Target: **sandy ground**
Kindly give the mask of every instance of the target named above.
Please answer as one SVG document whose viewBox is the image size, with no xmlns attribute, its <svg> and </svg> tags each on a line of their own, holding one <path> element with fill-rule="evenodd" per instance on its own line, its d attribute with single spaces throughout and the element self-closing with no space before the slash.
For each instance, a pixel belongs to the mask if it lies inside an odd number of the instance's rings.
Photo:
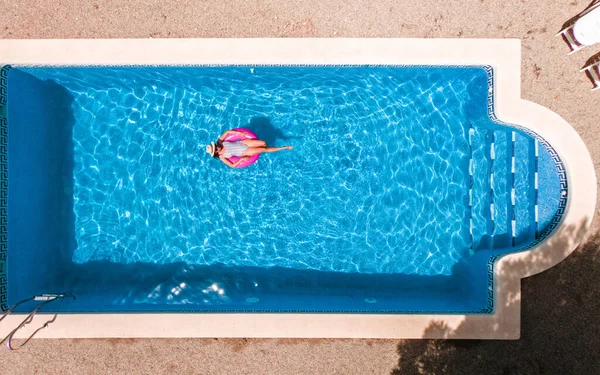
<svg viewBox="0 0 600 375">
<path fill-rule="evenodd" d="M 522 67 L 523 97 L 552 109 L 573 125 L 585 141 L 595 163 L 597 175 L 600 168 L 600 92 L 590 93 L 591 83 L 579 70 L 590 56 L 600 52 L 600 46 L 589 47 L 569 57 L 563 40 L 554 36 L 565 22 L 588 5 L 588 1 L 568 0 L 490 0 L 353 1 L 329 0 L 313 1 L 255 0 L 249 1 L 99 0 L 95 1 L 73 0 L 0 0 L 0 38 L 118 38 L 177 37 L 391 37 L 458 38 L 520 38 L 523 46 Z M 307 340 L 245 340 L 241 339 L 155 340 L 36 340 L 19 353 L 0 349 L 0 373 L 9 374 L 307 374 L 595 374 L 600 372 L 600 329 L 597 319 L 600 315 L 600 271 L 594 267 L 600 256 L 600 236 L 592 236 L 589 241 L 561 264 L 542 274 L 523 280 L 522 340 L 506 342 L 491 341 Z M 598 217 L 597 213 L 592 232 L 597 233 Z"/>
</svg>

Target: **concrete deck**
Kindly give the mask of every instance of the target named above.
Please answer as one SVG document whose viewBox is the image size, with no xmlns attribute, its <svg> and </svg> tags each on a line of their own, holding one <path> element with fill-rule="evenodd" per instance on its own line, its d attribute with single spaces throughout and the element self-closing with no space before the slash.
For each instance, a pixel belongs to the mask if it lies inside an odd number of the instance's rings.
<svg viewBox="0 0 600 375">
<path fill-rule="evenodd" d="M 590 55 L 600 52 L 600 46 L 590 47 L 567 57 L 568 48 L 561 39 L 554 37 L 564 22 L 587 6 L 588 2 L 547 0 L 520 1 L 452 0 L 441 3 L 429 0 L 404 4 L 387 0 L 354 2 L 350 5 L 339 1 L 300 2 L 291 3 L 279 0 L 251 2 L 219 2 L 131 1 L 126 4 L 116 1 L 80 2 L 69 0 L 54 4 L 33 0 L 0 3 L 0 38 L 228 37 L 422 37 L 519 38 L 523 40 L 522 97 L 554 110 L 577 129 L 590 151 L 598 174 L 600 167 L 600 94 L 590 92 L 591 83 L 579 70 Z M 389 373 L 399 366 L 397 374 L 417 373 L 417 364 L 423 364 L 421 373 L 438 374 L 446 366 L 446 373 L 480 373 L 484 367 L 487 373 L 594 373 L 600 366 L 597 348 L 600 343 L 600 331 L 596 317 L 600 307 L 600 294 L 595 287 L 600 279 L 593 262 L 599 258 L 598 236 L 556 267 L 523 282 L 522 340 L 515 342 L 474 342 L 457 345 L 442 341 L 340 340 L 37 340 L 19 353 L 0 352 L 0 373 L 211 373 L 242 374 Z M 598 212 L 591 233 L 598 229 Z"/>
</svg>

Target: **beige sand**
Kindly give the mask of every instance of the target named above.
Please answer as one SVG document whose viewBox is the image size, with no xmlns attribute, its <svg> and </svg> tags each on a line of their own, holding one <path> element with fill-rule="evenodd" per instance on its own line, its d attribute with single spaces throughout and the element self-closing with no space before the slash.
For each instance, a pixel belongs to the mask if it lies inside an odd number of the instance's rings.
<svg viewBox="0 0 600 375">
<path fill-rule="evenodd" d="M 590 55 L 600 52 L 600 46 L 589 47 L 570 57 L 562 39 L 554 37 L 564 22 L 587 6 L 588 2 L 548 0 L 449 0 L 445 2 L 422 0 L 399 5 L 397 1 L 355 1 L 351 5 L 332 0 L 291 2 L 276 0 L 235 2 L 211 1 L 85 1 L 63 0 L 59 2 L 25 1 L 1 2 L 0 9 L 0 38 L 186 37 L 455 37 L 520 38 L 523 42 L 523 97 L 547 107 L 561 115 L 576 128 L 589 148 L 598 174 L 600 167 L 600 93 L 589 91 L 591 84 L 579 70 Z M 596 320 L 600 306 L 600 275 L 593 262 L 599 259 L 600 238 L 594 237 L 590 242 L 553 269 L 524 281 L 522 339 L 517 342 L 484 342 L 329 340 L 37 340 L 17 354 L 0 349 L 0 373 L 25 374 L 103 373 L 148 374 L 168 373 L 279 374 L 388 374 L 399 366 L 398 374 L 520 373 L 535 374 L 593 374 L 600 368 L 600 329 Z M 597 215 L 592 231 L 598 231 Z"/>
</svg>

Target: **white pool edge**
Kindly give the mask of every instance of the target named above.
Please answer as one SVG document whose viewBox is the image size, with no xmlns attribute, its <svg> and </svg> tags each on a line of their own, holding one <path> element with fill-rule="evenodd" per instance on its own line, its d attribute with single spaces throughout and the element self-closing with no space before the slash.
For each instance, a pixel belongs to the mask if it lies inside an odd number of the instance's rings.
<svg viewBox="0 0 600 375">
<path fill-rule="evenodd" d="M 18 65 L 180 65 L 219 64 L 364 64 L 433 65 L 492 65 L 495 77 L 495 113 L 500 120 L 529 128 L 547 140 L 561 157 L 567 171 L 569 186 L 568 206 L 561 223 L 552 237 L 526 252 L 507 255 L 498 261 L 494 271 L 495 283 L 495 313 L 488 315 L 342 314 L 212 314 L 65 314 L 37 337 L 54 338 L 153 337 L 293 337 L 316 338 L 428 338 L 493 339 L 517 339 L 520 335 L 520 279 L 541 272 L 566 258 L 579 244 L 581 236 L 572 237 L 571 229 L 576 228 L 578 233 L 586 232 L 592 220 L 596 204 L 596 178 L 591 157 L 579 135 L 564 119 L 548 109 L 520 98 L 521 70 L 520 40 L 505 39 L 140 39 L 80 40 L 0 40 L 0 58 L 3 63 Z M 0 324 L 0 338 L 22 320 L 24 316 L 14 315 Z M 40 316 L 20 336 L 25 336 L 48 316 Z"/>
</svg>

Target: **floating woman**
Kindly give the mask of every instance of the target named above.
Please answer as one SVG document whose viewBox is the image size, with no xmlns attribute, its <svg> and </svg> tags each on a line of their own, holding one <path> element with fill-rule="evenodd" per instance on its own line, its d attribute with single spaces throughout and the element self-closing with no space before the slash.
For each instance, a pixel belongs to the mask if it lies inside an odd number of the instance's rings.
<svg viewBox="0 0 600 375">
<path fill-rule="evenodd" d="M 216 143 L 212 142 L 206 148 L 207 153 L 215 158 L 220 160 L 227 165 L 233 168 L 244 168 L 254 163 L 262 153 L 270 153 L 285 150 L 292 150 L 293 146 L 275 147 L 268 147 L 265 141 L 259 140 L 256 134 L 250 130 L 245 128 L 238 128 L 225 131 L 218 139 Z"/>
</svg>

